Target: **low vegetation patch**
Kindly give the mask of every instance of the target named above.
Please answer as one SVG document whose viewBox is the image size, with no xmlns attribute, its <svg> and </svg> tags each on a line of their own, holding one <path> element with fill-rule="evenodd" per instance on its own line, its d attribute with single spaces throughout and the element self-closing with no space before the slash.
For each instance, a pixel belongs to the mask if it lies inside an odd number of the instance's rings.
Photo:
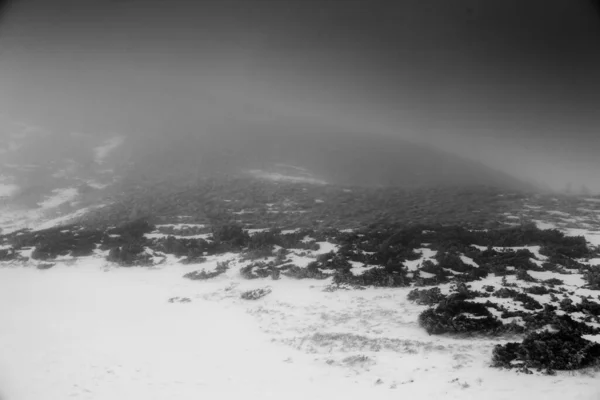
<svg viewBox="0 0 600 400">
<path fill-rule="evenodd" d="M 244 292 L 241 294 L 241 298 L 247 300 L 256 300 L 261 298 L 271 293 L 272 289 L 268 287 L 264 288 L 262 288 L 251 290 Z"/>
<path fill-rule="evenodd" d="M 216 267 L 214 271 L 206 272 L 204 269 L 199 271 L 194 271 L 186 274 L 182 277 L 189 279 L 194 280 L 206 280 L 214 278 L 226 272 L 229 268 L 229 262 L 218 262 Z"/>
<path fill-rule="evenodd" d="M 592 364 L 597 364 L 600 360 L 600 344 L 583 339 L 577 333 L 566 330 L 555 332 L 544 331 L 539 333 L 534 332 L 527 335 L 521 344 L 514 342 L 496 346 L 493 351 L 492 362 L 493 367 L 516 368 L 528 373 L 530 369 L 544 370 L 551 374 L 556 370 L 574 370 L 583 368 Z"/>
</svg>

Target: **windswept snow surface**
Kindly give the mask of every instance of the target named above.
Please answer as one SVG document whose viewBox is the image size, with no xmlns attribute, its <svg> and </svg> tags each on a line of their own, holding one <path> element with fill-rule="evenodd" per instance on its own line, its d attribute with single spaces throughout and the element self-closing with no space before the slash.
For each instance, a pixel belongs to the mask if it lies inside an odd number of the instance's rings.
<svg viewBox="0 0 600 400">
<path fill-rule="evenodd" d="M 0 183 L 0 198 L 5 197 L 9 197 L 13 195 L 19 188 L 16 185 L 12 184 L 8 184 Z"/>
<path fill-rule="evenodd" d="M 8 234 L 23 229 L 41 230 L 51 228 L 56 226 L 65 225 L 74 222 L 91 210 L 103 207 L 103 205 L 98 206 L 83 208 L 73 212 L 54 217 L 45 215 L 47 210 L 41 209 L 25 210 L 8 207 L 4 207 L 0 208 L 0 227 L 2 234 Z"/>
<path fill-rule="evenodd" d="M 301 176 L 291 175 L 265 171 L 261 170 L 249 170 L 248 173 L 256 177 L 269 180 L 276 181 L 283 181 L 297 183 L 307 183 L 311 184 L 324 185 L 328 182 L 309 176 Z"/>
<path fill-rule="evenodd" d="M 94 150 L 95 159 L 96 163 L 100 164 L 104 163 L 105 160 L 112 151 L 118 147 L 124 142 L 124 138 L 120 136 L 117 136 L 107 140 L 103 145 L 97 146 Z"/>
<path fill-rule="evenodd" d="M 38 204 L 42 209 L 46 209 L 53 208 L 60 206 L 60 205 L 73 200 L 78 196 L 78 190 L 75 188 L 67 188 L 63 189 L 57 189 L 53 190 L 54 194 Z"/>
<path fill-rule="evenodd" d="M 493 346 L 507 341 L 500 339 L 460 339 L 441 336 L 429 336 L 417 325 L 417 316 L 424 308 L 407 301 L 408 288 L 323 292 L 329 281 L 282 279 L 278 281 L 241 280 L 236 262 L 227 273 L 209 281 L 193 281 L 182 278 L 183 274 L 199 268 L 214 269 L 217 261 L 235 257 L 230 254 L 217 257 L 202 265 L 171 264 L 153 268 L 114 268 L 100 258 L 87 258 L 70 265 L 60 264 L 48 270 L 5 266 L 0 268 L 0 393 L 3 400 L 122 399 L 329 399 L 433 399 L 516 399 L 529 398 L 558 399 L 599 399 L 600 387 L 597 375 L 559 373 L 555 376 L 523 375 L 488 367 Z M 241 300 L 240 293 L 266 285 L 271 285 L 272 293 L 256 301 Z M 188 297 L 189 303 L 168 302 L 172 297 Z"/>
</svg>

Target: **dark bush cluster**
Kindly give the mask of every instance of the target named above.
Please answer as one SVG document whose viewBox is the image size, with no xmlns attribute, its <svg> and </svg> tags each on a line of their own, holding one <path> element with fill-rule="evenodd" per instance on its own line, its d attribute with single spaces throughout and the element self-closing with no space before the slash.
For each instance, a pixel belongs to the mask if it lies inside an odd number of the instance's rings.
<svg viewBox="0 0 600 400">
<path fill-rule="evenodd" d="M 517 293 L 513 298 L 514 300 L 522 303 L 524 308 L 528 310 L 544 309 L 543 308 L 543 306 L 536 300 L 530 296 L 524 293 Z"/>
<path fill-rule="evenodd" d="M 277 268 L 272 263 L 270 264 L 260 261 L 254 262 L 240 269 L 240 274 L 243 278 L 248 279 L 266 278 L 272 275 L 272 271 Z"/>
<path fill-rule="evenodd" d="M 212 235 L 215 242 L 219 243 L 223 246 L 225 251 L 230 250 L 240 250 L 248 245 L 250 237 L 241 225 L 231 223 L 213 227 Z"/>
<path fill-rule="evenodd" d="M 107 257 L 107 261 L 113 262 L 125 267 L 138 266 L 147 266 L 152 265 L 152 256 L 145 251 L 144 247 L 138 244 L 129 244 L 123 246 L 111 248 Z"/>
<path fill-rule="evenodd" d="M 587 282 L 587 287 L 592 290 L 600 290 L 600 268 L 597 268 L 593 269 L 589 269 L 584 272 L 583 275 L 584 280 Z"/>
<path fill-rule="evenodd" d="M 38 260 L 52 260 L 59 256 L 65 256 L 70 255 L 74 257 L 90 256 L 103 236 L 101 232 L 96 230 L 83 230 L 79 226 L 71 225 L 38 231 L 26 231 L 19 235 L 13 236 L 10 241 L 13 249 L 4 250 L 0 252 L 0 259 L 7 260 L 13 259 L 17 256 L 14 250 L 26 247 L 35 247 L 31 257 Z"/>
<path fill-rule="evenodd" d="M 413 301 L 420 305 L 426 305 L 430 306 L 435 305 L 446 298 L 446 296 L 440 292 L 442 291 L 437 287 L 429 289 L 423 289 L 421 290 L 417 289 L 413 289 L 407 296 L 408 300 Z"/>
<path fill-rule="evenodd" d="M 410 279 L 403 273 L 388 272 L 385 268 L 377 267 L 368 270 L 357 276 L 353 275 L 350 271 L 346 270 L 338 271 L 333 275 L 333 284 L 344 284 L 364 286 L 387 287 L 404 287 L 410 285 Z"/>
<path fill-rule="evenodd" d="M 206 280 L 214 278 L 226 272 L 229 268 L 229 262 L 218 262 L 215 270 L 207 273 L 204 269 L 199 271 L 194 271 L 186 274 L 182 277 L 189 279 L 194 280 Z"/>
<path fill-rule="evenodd" d="M 107 233 L 114 235 L 120 235 L 124 240 L 129 241 L 134 241 L 143 237 L 144 234 L 153 232 L 155 230 L 155 226 L 150 223 L 145 219 L 139 219 L 133 221 L 122 224 L 112 229 L 108 229 Z"/>
<path fill-rule="evenodd" d="M 533 286 L 524 288 L 524 291 L 527 293 L 537 295 L 545 295 L 551 293 L 551 292 L 558 293 L 557 291 L 548 289 L 546 286 L 538 285 L 537 286 Z"/>
<path fill-rule="evenodd" d="M 419 315 L 419 324 L 430 334 L 437 334 L 450 333 L 454 334 L 477 333 L 490 333 L 499 331 L 503 326 L 502 322 L 498 320 L 493 316 L 485 305 L 461 300 L 448 298 L 440 303 L 436 308 L 430 308 Z"/>
<path fill-rule="evenodd" d="M 522 343 L 508 343 L 504 345 L 498 345 L 493 349 L 492 362 L 493 367 L 518 368 L 525 371 L 532 369 L 545 370 L 548 374 L 556 370 L 573 370 L 582 368 L 598 362 L 600 358 L 600 344 L 586 340 L 574 332 L 566 330 L 555 332 L 544 331 L 539 333 L 533 332 L 526 336 Z"/>
<path fill-rule="evenodd" d="M 184 257 L 187 259 L 186 263 L 191 263 L 203 257 L 205 253 L 210 254 L 214 254 L 215 252 L 211 245 L 205 239 L 192 239 L 176 238 L 173 236 L 169 236 L 165 238 L 155 239 L 150 245 L 156 250 L 166 254 L 172 254 L 177 257 Z"/>
<path fill-rule="evenodd" d="M 293 264 L 287 264 L 280 267 L 281 274 L 287 277 L 298 279 L 325 279 L 331 276 L 330 274 L 326 274 L 321 271 L 317 262 L 312 262 L 307 265 L 307 267 L 300 267 Z"/>
<path fill-rule="evenodd" d="M 267 295 L 273 291 L 271 289 L 267 287 L 268 288 L 262 288 L 251 290 L 244 292 L 241 294 L 241 298 L 247 300 L 256 300 L 261 298 Z"/>
</svg>

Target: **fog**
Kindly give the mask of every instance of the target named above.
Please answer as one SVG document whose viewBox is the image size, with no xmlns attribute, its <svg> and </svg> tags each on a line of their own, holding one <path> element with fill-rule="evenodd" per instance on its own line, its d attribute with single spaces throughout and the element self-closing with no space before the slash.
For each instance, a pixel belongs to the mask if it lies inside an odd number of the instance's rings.
<svg viewBox="0 0 600 400">
<path fill-rule="evenodd" d="M 0 112 L 9 118 L 38 126 L 63 139 L 73 132 L 106 137 L 117 135 L 153 138 L 166 147 L 176 137 L 212 138 L 229 131 L 244 134 L 243 126 L 274 124 L 280 136 L 301 135 L 305 125 L 343 134 L 360 132 L 376 140 L 381 134 L 429 144 L 530 181 L 556 189 L 583 185 L 600 192 L 600 145 L 598 107 L 600 103 L 600 18 L 591 2 L 558 0 L 462 0 L 449 2 L 441 0 L 217 0 L 188 1 L 14 0 L 0 20 Z"/>
</svg>

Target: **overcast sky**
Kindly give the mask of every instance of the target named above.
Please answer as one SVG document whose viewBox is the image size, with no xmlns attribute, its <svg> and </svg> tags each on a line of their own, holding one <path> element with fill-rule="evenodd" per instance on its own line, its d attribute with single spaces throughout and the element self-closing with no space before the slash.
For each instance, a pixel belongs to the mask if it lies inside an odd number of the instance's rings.
<svg viewBox="0 0 600 400">
<path fill-rule="evenodd" d="M 13 118 L 63 132 L 72 131 L 102 135 L 140 133 L 151 134 L 210 133 L 212 127 L 252 120 L 267 121 L 272 118 L 307 119 L 346 130 L 393 134 L 434 144 L 442 148 L 483 161 L 496 168 L 561 188 L 569 181 L 600 190 L 600 20 L 588 0 L 236 0 L 17 0 L 0 22 L 0 110 Z"/>
</svg>

